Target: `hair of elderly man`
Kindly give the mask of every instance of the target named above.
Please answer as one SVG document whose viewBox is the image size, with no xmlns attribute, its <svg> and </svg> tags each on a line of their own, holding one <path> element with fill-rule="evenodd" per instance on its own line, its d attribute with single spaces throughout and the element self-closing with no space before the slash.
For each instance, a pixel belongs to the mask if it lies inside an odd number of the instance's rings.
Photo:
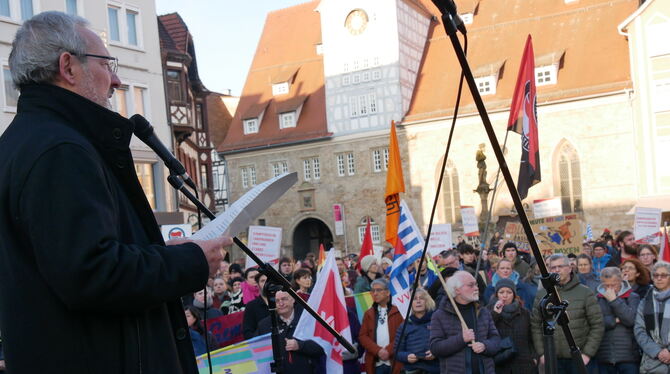
<svg viewBox="0 0 670 374">
<path fill-rule="evenodd" d="M 19 88 L 23 85 L 34 83 L 52 83 L 58 75 L 60 69 L 59 64 L 60 55 L 65 51 L 76 55 L 84 63 L 87 49 L 86 40 L 79 32 L 78 27 L 88 27 L 89 22 L 83 18 L 55 11 L 41 12 L 22 24 L 15 36 L 9 58 L 9 66 L 15 87 Z"/>
<path fill-rule="evenodd" d="M 435 302 L 428 292 L 423 288 L 420 287 L 416 289 L 415 294 L 415 298 L 421 298 L 425 301 L 426 312 L 430 312 L 435 310 L 436 307 Z"/>
<path fill-rule="evenodd" d="M 389 281 L 384 278 L 377 278 L 371 282 L 370 287 L 373 287 L 374 285 L 378 285 L 383 287 L 385 289 L 389 289 Z"/>
<path fill-rule="evenodd" d="M 661 268 L 665 268 L 669 273 L 670 271 L 670 263 L 663 261 L 657 261 L 652 267 L 652 273 L 654 273 L 657 269 Z"/>
<path fill-rule="evenodd" d="M 622 273 L 621 270 L 617 267 L 610 266 L 603 269 L 601 271 L 600 276 L 602 280 L 602 278 L 609 279 L 615 277 L 619 278 L 621 281 L 622 277 Z"/>
<path fill-rule="evenodd" d="M 569 264 L 569 259 L 565 254 L 561 253 L 557 253 L 548 257 L 547 262 L 547 264 L 549 264 L 553 262 L 558 260 L 562 260 L 564 263 L 565 264 Z"/>
<path fill-rule="evenodd" d="M 455 296 L 455 290 L 462 287 L 464 282 L 462 278 L 466 275 L 470 275 L 470 273 L 466 271 L 461 270 L 456 272 L 446 281 L 447 291 L 452 297 Z"/>
</svg>

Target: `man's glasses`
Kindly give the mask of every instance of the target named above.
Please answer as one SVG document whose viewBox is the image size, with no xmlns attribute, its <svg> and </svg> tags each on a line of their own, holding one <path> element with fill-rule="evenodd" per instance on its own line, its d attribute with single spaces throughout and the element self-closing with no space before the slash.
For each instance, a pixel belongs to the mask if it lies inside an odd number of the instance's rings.
<svg viewBox="0 0 670 374">
<path fill-rule="evenodd" d="M 668 279 L 666 278 L 670 277 L 670 273 L 653 273 L 652 276 L 653 278 L 660 279 Z"/>
<path fill-rule="evenodd" d="M 107 63 L 108 69 L 111 73 L 116 74 L 118 70 L 118 58 L 110 56 L 99 55 L 93 54 L 85 54 L 79 55 L 81 54 L 71 53 L 76 56 L 81 56 L 97 58 L 103 59 L 107 60 Z"/>
<path fill-rule="evenodd" d="M 379 293 L 385 291 L 387 291 L 387 289 L 379 288 L 372 288 L 370 292 L 373 293 Z"/>
</svg>

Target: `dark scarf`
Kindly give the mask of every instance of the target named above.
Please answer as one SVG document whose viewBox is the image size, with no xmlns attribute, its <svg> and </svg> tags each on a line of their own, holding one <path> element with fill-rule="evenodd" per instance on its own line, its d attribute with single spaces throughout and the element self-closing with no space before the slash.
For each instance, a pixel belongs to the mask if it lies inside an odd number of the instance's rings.
<svg viewBox="0 0 670 374">
<path fill-rule="evenodd" d="M 502 310 L 501 315 L 503 319 L 508 320 L 512 319 L 516 314 L 518 314 L 520 306 L 518 301 L 514 300 L 511 304 L 505 305 Z"/>
<path fill-rule="evenodd" d="M 656 342 L 664 347 L 669 346 L 670 324 L 670 303 L 667 301 L 670 300 L 670 290 L 660 292 L 654 289 L 645 296 L 643 311 L 643 317 L 647 334 Z"/>
</svg>

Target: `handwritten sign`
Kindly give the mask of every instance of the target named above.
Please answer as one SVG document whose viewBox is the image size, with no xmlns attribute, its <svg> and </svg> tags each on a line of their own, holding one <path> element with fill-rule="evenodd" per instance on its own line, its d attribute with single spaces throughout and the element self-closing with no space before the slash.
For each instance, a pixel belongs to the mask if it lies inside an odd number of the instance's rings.
<svg viewBox="0 0 670 374">
<path fill-rule="evenodd" d="M 635 207 L 634 234 L 637 244 L 649 244 L 658 245 L 660 244 L 661 234 L 660 230 L 662 209 L 658 208 L 653 208 Z"/>
<path fill-rule="evenodd" d="M 584 231 L 581 216 L 577 214 L 569 214 L 560 216 L 535 219 L 530 221 L 537 242 L 544 256 L 556 253 L 563 253 L 567 254 L 572 253 L 578 254 L 581 250 Z"/>
<path fill-rule="evenodd" d="M 242 311 L 207 320 L 207 326 L 209 330 L 215 338 L 220 347 L 224 347 L 244 340 L 243 335 L 243 320 L 244 312 Z"/>
<path fill-rule="evenodd" d="M 260 258 L 263 262 L 272 264 L 275 268 L 278 266 L 282 235 L 282 229 L 277 227 L 261 226 L 249 226 L 249 235 L 248 246 L 250 250 Z M 252 267 L 258 265 L 247 255 L 246 264 L 246 268 Z"/>
<path fill-rule="evenodd" d="M 432 228 L 428 246 L 429 255 L 432 257 L 439 255 L 442 251 L 451 249 L 452 245 L 452 233 L 451 224 L 435 224 Z"/>
<path fill-rule="evenodd" d="M 469 236 L 479 236 L 479 229 L 476 216 L 474 206 L 461 206 L 461 214 L 463 226 L 464 235 Z"/>
</svg>

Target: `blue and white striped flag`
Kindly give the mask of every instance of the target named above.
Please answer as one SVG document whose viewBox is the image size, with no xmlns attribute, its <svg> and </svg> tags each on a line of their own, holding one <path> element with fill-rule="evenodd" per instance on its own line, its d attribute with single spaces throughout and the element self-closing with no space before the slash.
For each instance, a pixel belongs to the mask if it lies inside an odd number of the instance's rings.
<svg viewBox="0 0 670 374">
<path fill-rule="evenodd" d="M 587 223 L 586 232 L 586 237 L 587 241 L 592 241 L 593 239 L 593 233 L 592 228 L 590 224 L 591 223 Z"/>
<path fill-rule="evenodd" d="M 404 318 L 410 306 L 409 302 L 411 290 L 411 286 L 409 278 L 408 267 L 414 262 L 420 258 L 424 245 L 424 240 L 404 200 L 401 200 L 400 207 L 401 211 L 398 228 L 398 236 L 400 240 L 395 249 L 394 255 L 394 259 L 390 273 L 390 288 L 392 300 L 392 304 L 396 305 Z"/>
</svg>

